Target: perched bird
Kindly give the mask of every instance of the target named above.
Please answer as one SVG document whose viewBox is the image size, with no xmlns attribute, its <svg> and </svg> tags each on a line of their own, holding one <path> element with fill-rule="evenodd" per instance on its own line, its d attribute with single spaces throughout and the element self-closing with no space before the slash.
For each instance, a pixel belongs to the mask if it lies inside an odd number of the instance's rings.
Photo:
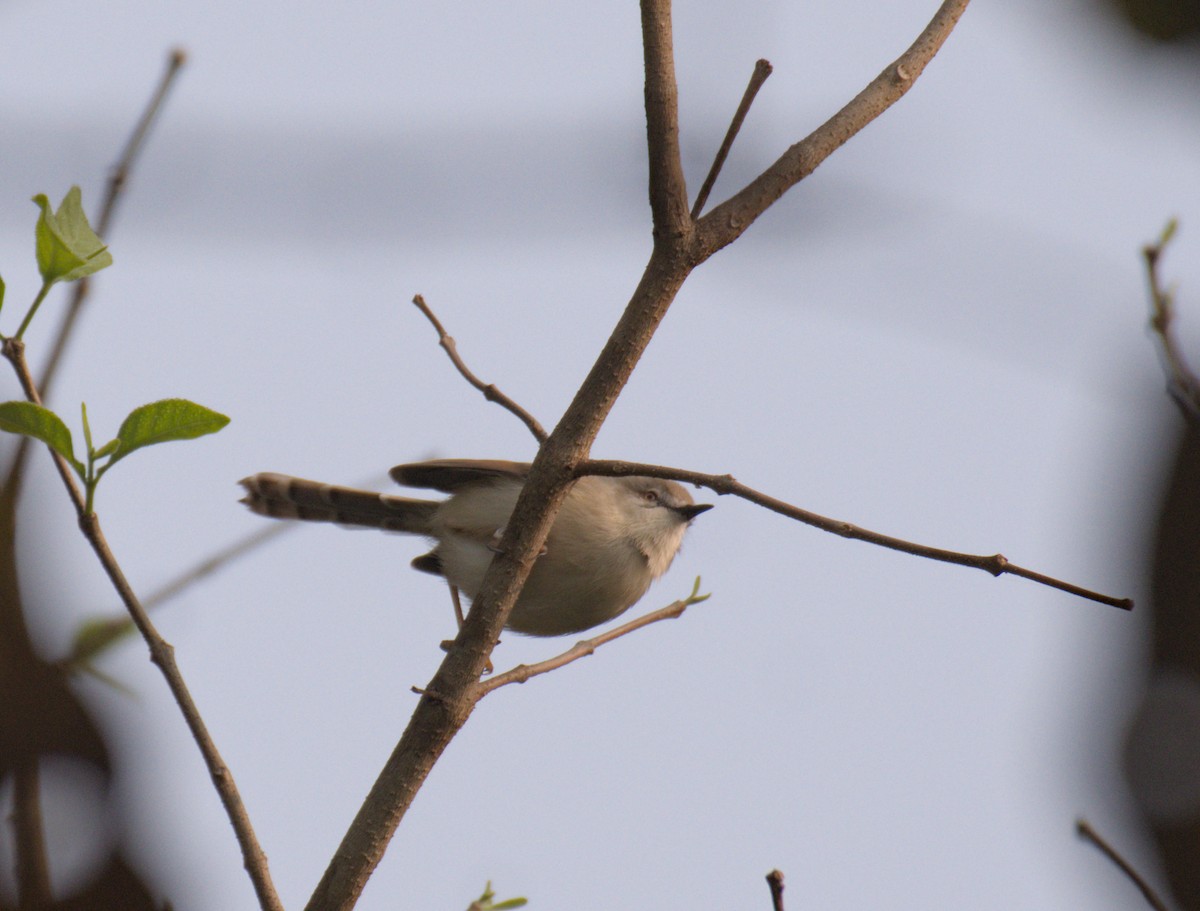
<svg viewBox="0 0 1200 911">
<path fill-rule="evenodd" d="M 507 629 L 535 636 L 553 636 L 586 630 L 622 614 L 645 594 L 652 581 L 668 570 L 692 519 L 712 506 L 694 503 L 688 491 L 676 482 L 654 478 L 585 476 L 573 483 L 507 622 Z M 444 577 L 452 587 L 474 599 L 530 470 L 529 463 L 485 460 L 436 460 L 396 466 L 390 476 L 402 486 L 436 489 L 451 495 L 443 500 L 423 500 L 340 487 L 272 473 L 257 474 L 240 481 L 247 493 L 242 502 L 257 514 L 277 518 L 332 522 L 422 535 L 437 542 L 431 551 L 411 561 L 416 569 Z"/>
</svg>

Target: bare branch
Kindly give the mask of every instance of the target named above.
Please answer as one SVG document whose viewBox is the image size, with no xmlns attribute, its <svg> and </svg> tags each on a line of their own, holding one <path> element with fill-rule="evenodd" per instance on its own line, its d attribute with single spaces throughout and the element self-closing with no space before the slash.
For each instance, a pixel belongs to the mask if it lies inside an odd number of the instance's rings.
<svg viewBox="0 0 1200 911">
<path fill-rule="evenodd" d="M 771 893 L 773 907 L 773 911 L 784 911 L 783 897 L 784 885 L 784 876 L 780 870 L 776 869 L 768 873 L 766 877 Z"/>
<path fill-rule="evenodd" d="M 439 320 L 425 301 L 422 295 L 418 294 L 413 297 L 413 302 L 432 324 L 439 336 L 439 344 L 446 352 L 451 361 L 461 375 L 489 401 L 499 404 L 523 422 L 540 444 L 544 442 L 548 435 L 536 418 L 497 388 L 494 384 L 486 384 L 469 369 L 458 353 L 455 340 L 447 333 Z"/>
<path fill-rule="evenodd" d="M 664 478 L 706 487 L 721 495 L 731 494 L 803 523 L 846 538 L 854 539 L 929 559 L 983 570 L 994 576 L 1011 574 L 1103 604 L 1131 611 L 1133 600 L 1111 597 L 1013 564 L 1001 555 L 974 555 L 927 546 L 868 530 L 843 521 L 828 518 L 769 496 L 742 484 L 728 474 L 714 475 L 663 466 L 619 461 L 590 460 L 579 464 L 575 475 L 628 476 L 643 476 Z"/>
<path fill-rule="evenodd" d="M 117 162 L 110 172 L 106 192 L 96 224 L 96 233 L 107 241 L 110 227 L 118 201 L 152 126 L 156 120 L 180 70 L 186 61 L 186 53 L 179 48 L 170 52 L 164 72 L 156 89 L 131 133 Z M 38 384 L 43 394 L 48 395 L 66 346 L 91 287 L 91 279 L 85 278 L 75 283 L 70 301 L 58 330 L 55 335 L 42 375 Z"/>
<path fill-rule="evenodd" d="M 791 147 L 771 166 L 741 191 L 699 220 L 695 237 L 694 262 L 701 262 L 740 236 L 763 212 L 789 189 L 813 171 L 831 154 L 893 104 L 908 91 L 946 40 L 968 5 L 969 0 L 946 0 L 913 45 L 842 109 L 806 138 Z"/>
<path fill-rule="evenodd" d="M 1100 849 L 1130 880 L 1141 892 L 1149 906 L 1156 911 L 1168 911 L 1166 903 L 1159 897 L 1154 889 L 1134 867 L 1084 819 L 1080 818 L 1076 824 L 1077 833 Z"/>
<path fill-rule="evenodd" d="M 741 127 L 758 92 L 772 72 L 771 64 L 766 59 L 760 59 L 756 63 L 753 73 L 725 136 L 694 203 L 690 214 L 693 220 L 698 219 Z"/>
<path fill-rule="evenodd" d="M 1190 368 L 1179 346 L 1177 337 L 1174 331 L 1174 295 L 1171 289 L 1163 287 L 1158 269 L 1161 258 L 1177 229 L 1177 222 L 1171 219 L 1157 241 L 1144 247 L 1142 252 L 1146 265 L 1152 312 L 1150 324 L 1160 341 L 1161 354 L 1168 377 L 1168 391 L 1188 418 L 1194 421 L 1200 420 L 1200 381 Z"/>
<path fill-rule="evenodd" d="M 649 193 L 655 238 L 660 241 L 676 238 L 691 230 L 692 221 L 688 213 L 686 186 L 679 145 L 678 96 L 674 64 L 670 0 L 641 0 L 641 12 L 645 73 L 644 93 L 647 122 L 647 137 L 649 168 Z"/>
<path fill-rule="evenodd" d="M 689 606 L 706 600 L 711 596 L 698 594 L 700 581 L 697 577 L 692 593 L 687 597 L 591 638 L 578 642 L 570 649 L 552 658 L 530 665 L 523 664 L 478 684 L 475 690 L 477 701 L 498 688 L 513 683 L 523 683 L 536 676 L 547 673 L 594 653 L 600 646 L 661 620 L 679 618 Z"/>
<path fill-rule="evenodd" d="M 353 906 L 430 769 L 475 708 L 474 692 L 489 656 L 534 563 L 579 466 L 587 459 L 593 441 L 691 269 L 715 250 L 733 240 L 745 227 L 730 227 L 727 235 L 717 228 L 746 212 L 752 220 L 784 191 L 748 204 L 732 200 L 702 219 L 710 238 L 701 244 L 689 215 L 679 149 L 676 91 L 668 0 L 641 0 L 646 75 L 645 84 L 651 207 L 654 225 L 654 246 L 642 277 L 618 323 L 567 410 L 540 449 L 474 603 L 452 648 L 427 686 L 403 734 L 334 855 L 307 906 L 310 911 L 346 911 Z M 925 62 L 914 58 L 893 69 L 892 78 L 913 79 Z M 943 6 L 957 17 L 967 0 Z"/>
<path fill-rule="evenodd" d="M 38 866 L 45 867 L 45 853 L 42 839 L 36 762 L 20 764 L 16 771 L 13 813 L 17 836 L 19 900 L 23 908 L 28 901 L 33 907 L 49 903 L 48 871 L 38 871 Z M 172 54 L 161 82 L 127 143 L 109 180 L 108 190 L 97 220 L 97 231 L 103 238 L 107 236 L 118 193 L 132 167 L 133 162 L 175 76 L 183 62 L 183 52 L 177 51 Z M 43 393 L 48 392 L 90 286 L 90 280 L 86 278 L 75 283 L 69 304 L 57 331 L 52 338 L 39 390 L 26 365 L 21 380 L 26 397 L 40 405 Z M 16 442 L 14 455 L 0 483 L 14 509 L 23 483 L 26 460 L 34 444 L 33 438 L 23 436 Z M 62 459 L 56 459 L 56 467 L 74 498 L 77 511 L 83 509 L 83 502 L 73 484 L 73 478 Z M 25 365 L 23 342 L 9 340 L 5 345 L 3 356 Z M 42 873 L 45 877 L 45 899 L 40 899 Z"/>
<path fill-rule="evenodd" d="M 643 12 L 647 64 L 646 91 L 655 239 L 649 263 L 619 322 L 557 426 L 541 446 L 480 589 L 452 648 L 427 686 L 405 730 L 326 869 L 307 906 L 308 911 L 347 911 L 352 908 L 428 773 L 475 707 L 474 689 L 570 486 L 574 466 L 585 459 L 599 430 L 691 268 L 686 252 L 691 236 L 671 226 L 690 225 L 678 151 L 674 74 L 671 66 L 669 8 L 665 0 L 645 0 Z"/>
<path fill-rule="evenodd" d="M 48 447 L 77 512 L 80 528 L 148 646 L 152 662 L 158 666 L 200 750 L 242 850 L 243 860 L 264 911 L 282 911 L 283 907 L 270 879 L 266 856 L 260 847 L 232 776 L 210 735 L 175 662 L 173 647 L 163 639 L 152 623 L 108 546 L 96 514 L 85 512 L 85 502 L 70 467 L 62 456 Z M 41 399 L 24 356 L 24 344 L 19 340 L 7 337 L 3 344 L 3 356 L 10 360 L 29 401 L 40 404 Z"/>
</svg>

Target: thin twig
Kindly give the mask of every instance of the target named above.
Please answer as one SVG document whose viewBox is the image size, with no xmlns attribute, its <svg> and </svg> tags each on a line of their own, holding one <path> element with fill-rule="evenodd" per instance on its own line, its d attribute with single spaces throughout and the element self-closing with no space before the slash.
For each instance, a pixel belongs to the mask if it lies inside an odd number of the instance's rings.
<svg viewBox="0 0 1200 911">
<path fill-rule="evenodd" d="M 843 521 L 828 518 L 769 496 L 740 483 L 730 475 L 714 475 L 663 466 L 619 461 L 590 460 L 582 463 L 576 468 L 576 475 L 627 476 L 643 476 L 664 478 L 706 487 L 721 495 L 731 494 L 803 523 L 846 538 L 858 540 L 928 559 L 984 570 L 994 576 L 1012 574 L 1096 602 L 1130 611 L 1134 605 L 1132 599 L 1112 597 L 1012 564 L 1002 555 L 975 555 L 932 547 L 871 531 Z"/>
<path fill-rule="evenodd" d="M 1171 220 L 1155 243 L 1147 245 L 1142 250 L 1146 266 L 1152 312 L 1150 324 L 1160 342 L 1161 354 L 1168 377 L 1169 392 L 1188 418 L 1194 421 L 1200 419 L 1200 381 L 1190 368 L 1180 348 L 1174 329 L 1175 312 L 1173 291 L 1162 285 L 1158 269 L 1162 256 L 1177 230 L 1177 221 Z"/>
<path fill-rule="evenodd" d="M 497 388 L 494 384 L 486 384 L 469 369 L 458 353 L 455 341 L 445 330 L 442 324 L 425 301 L 422 295 L 418 294 L 412 299 L 414 303 L 430 322 L 438 333 L 440 346 L 445 350 L 451 361 L 461 375 L 489 401 L 499 404 L 523 422 L 540 444 L 547 440 L 548 434 L 536 418 Z"/>
<path fill-rule="evenodd" d="M 248 535 L 204 558 L 142 599 L 142 606 L 148 611 L 153 610 L 181 593 L 193 585 L 238 559 L 249 554 L 276 536 L 295 530 L 297 523 L 274 523 Z M 100 652 L 138 630 L 129 616 L 114 616 L 86 622 L 88 635 L 82 639 L 77 637 L 73 651 L 58 664 L 64 671 L 73 672 L 97 656 Z"/>
<path fill-rule="evenodd" d="M 783 895 L 784 887 L 784 876 L 782 872 L 776 869 L 768 873 L 766 878 L 771 894 L 773 907 L 773 911 L 784 911 Z"/>
<path fill-rule="evenodd" d="M 809 175 L 830 155 L 884 112 L 910 89 L 949 36 L 968 5 L 969 0 L 945 0 L 922 32 L 907 50 L 887 67 L 853 99 L 807 137 L 786 150 L 780 158 L 738 193 L 712 209 L 697 221 L 693 238 L 692 261 L 697 264 L 736 239 L 771 205 L 798 182 Z"/>
<path fill-rule="evenodd" d="M 70 467 L 62 456 L 48 448 L 77 511 L 80 528 L 148 646 L 151 659 L 160 669 L 202 754 L 216 789 L 233 827 L 243 855 L 243 861 L 257 893 L 260 905 L 266 911 L 282 911 L 283 907 L 271 881 L 265 854 L 260 847 L 232 776 L 209 733 L 201 715 L 192 698 L 175 661 L 173 647 L 161 637 L 127 580 L 107 544 L 97 516 L 85 512 L 84 499 Z M 29 400 L 39 404 L 41 399 L 24 357 L 24 344 L 10 337 L 4 341 L 3 355 L 10 361 Z"/>
<path fill-rule="evenodd" d="M 699 218 L 701 213 L 739 131 L 758 92 L 772 72 L 772 65 L 765 59 L 760 59 L 756 62 L 752 75 L 718 152 L 697 196 L 690 213 L 693 220 Z"/>
<path fill-rule="evenodd" d="M 156 89 L 131 133 L 119 158 L 110 172 L 105 195 L 96 223 L 96 233 L 107 241 L 110 227 L 118 201 L 150 130 L 156 120 L 180 70 L 186 61 L 186 53 L 179 48 L 170 52 L 164 72 Z M 62 321 L 55 335 L 38 385 L 43 395 L 48 395 L 60 362 L 91 286 L 90 279 L 85 278 L 76 282 Z"/>
<path fill-rule="evenodd" d="M 692 593 L 688 597 L 651 612 L 594 637 L 577 642 L 572 648 L 552 658 L 530 665 L 522 664 L 478 684 L 476 688 L 476 699 L 480 699 L 500 687 L 513 683 L 523 683 L 536 676 L 550 672 L 584 657 L 590 656 L 601 646 L 644 627 L 663 620 L 679 618 L 689 606 L 706 600 L 711 596 L 698 594 L 700 581 L 697 577 Z"/>
<path fill-rule="evenodd" d="M 107 193 L 97 221 L 99 236 L 107 237 L 118 193 L 125 181 L 151 122 L 161 106 L 167 90 L 183 61 L 182 51 L 172 52 L 166 73 L 145 112 L 133 131 L 110 179 Z M 33 768 L 35 789 L 22 788 L 24 769 L 17 769 L 17 785 L 14 798 L 14 815 L 20 828 L 16 841 L 19 858 L 20 902 L 24 908 L 27 897 L 38 907 L 50 900 L 39 901 L 35 894 L 26 895 L 25 884 L 39 853 L 45 866 L 44 846 L 39 833 L 26 826 L 40 826 L 40 810 L 36 785 L 36 764 Z M 27 398 L 40 404 L 41 395 L 48 392 L 90 286 L 90 280 L 86 278 L 75 284 L 64 316 L 52 339 L 40 386 L 31 379 L 23 384 Z M 23 481 L 26 461 L 34 443 L 33 438 L 21 436 L 16 443 L 14 455 L 0 484 L 5 488 L 15 506 Z M 24 362 L 23 343 L 17 342 L 13 353 L 4 350 L 4 356 Z M 69 473 L 63 476 L 69 487 L 73 479 Z M 77 510 L 83 508 L 82 499 L 75 502 Z M 56 466 L 61 472 L 63 465 L 56 460 Z"/>
<path fill-rule="evenodd" d="M 1076 823 L 1077 833 L 1100 849 L 1130 880 L 1140 891 L 1151 908 L 1157 911 L 1168 911 L 1167 905 L 1139 872 L 1108 842 L 1084 819 L 1080 818 Z"/>
</svg>

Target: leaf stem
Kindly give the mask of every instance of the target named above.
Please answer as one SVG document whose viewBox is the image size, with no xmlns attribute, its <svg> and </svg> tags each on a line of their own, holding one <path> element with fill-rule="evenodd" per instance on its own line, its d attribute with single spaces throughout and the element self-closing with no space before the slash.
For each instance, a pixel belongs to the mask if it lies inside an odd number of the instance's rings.
<svg viewBox="0 0 1200 911">
<path fill-rule="evenodd" d="M 22 340 L 24 333 L 28 327 L 41 304 L 47 295 L 53 284 L 53 281 L 44 281 L 42 286 L 25 317 L 19 327 L 14 337 L 17 340 Z"/>
</svg>

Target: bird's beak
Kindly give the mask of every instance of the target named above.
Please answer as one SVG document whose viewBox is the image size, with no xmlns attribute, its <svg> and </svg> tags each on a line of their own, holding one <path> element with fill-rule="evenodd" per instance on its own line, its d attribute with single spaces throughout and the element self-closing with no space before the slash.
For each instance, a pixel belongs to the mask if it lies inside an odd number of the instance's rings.
<svg viewBox="0 0 1200 911">
<path fill-rule="evenodd" d="M 689 522 L 701 513 L 713 508 L 713 504 L 696 504 L 687 506 L 679 507 L 675 510 Z"/>
</svg>

